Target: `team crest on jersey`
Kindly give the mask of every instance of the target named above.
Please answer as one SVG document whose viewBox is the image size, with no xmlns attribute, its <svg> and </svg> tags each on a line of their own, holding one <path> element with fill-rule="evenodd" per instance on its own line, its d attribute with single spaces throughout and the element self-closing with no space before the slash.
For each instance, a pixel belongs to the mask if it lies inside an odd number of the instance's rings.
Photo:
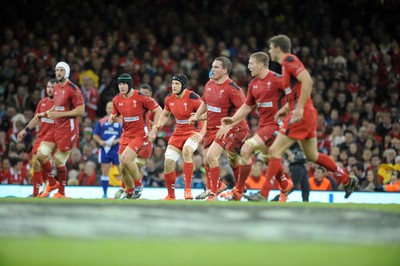
<svg viewBox="0 0 400 266">
<path fill-rule="evenodd" d="M 135 100 L 133 100 L 133 103 L 134 107 L 137 107 L 137 101 Z"/>
<path fill-rule="evenodd" d="M 185 110 L 189 110 L 187 108 L 188 105 L 185 101 L 184 104 L 183 103 Z"/>
<path fill-rule="evenodd" d="M 123 103 L 119 103 L 119 106 L 123 106 Z"/>
<path fill-rule="evenodd" d="M 219 94 L 220 99 L 221 98 L 223 93 L 224 93 L 224 90 L 221 90 Z"/>
<path fill-rule="evenodd" d="M 271 84 L 272 84 L 269 80 L 267 83 L 267 90 L 270 90 L 271 88 Z"/>
<path fill-rule="evenodd" d="M 174 102 L 171 102 L 170 105 L 173 106 L 174 106 Z"/>
<path fill-rule="evenodd" d="M 257 89 L 258 87 L 258 85 L 253 85 L 253 89 Z"/>
</svg>

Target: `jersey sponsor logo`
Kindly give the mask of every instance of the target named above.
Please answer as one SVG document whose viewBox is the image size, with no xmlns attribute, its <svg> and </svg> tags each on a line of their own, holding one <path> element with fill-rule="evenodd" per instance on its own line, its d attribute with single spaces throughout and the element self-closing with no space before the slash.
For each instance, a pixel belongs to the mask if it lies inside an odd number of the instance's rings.
<svg viewBox="0 0 400 266">
<path fill-rule="evenodd" d="M 177 118 L 176 123 L 179 124 L 188 124 L 188 120 L 178 120 Z"/>
<path fill-rule="evenodd" d="M 214 106 L 207 105 L 207 110 L 211 112 L 221 113 L 221 108 L 217 107 L 212 107 Z"/>
<path fill-rule="evenodd" d="M 119 103 L 119 106 L 123 106 L 123 103 Z"/>
<path fill-rule="evenodd" d="M 47 105 L 44 103 L 42 103 L 42 106 L 45 107 Z"/>
<path fill-rule="evenodd" d="M 286 95 L 290 94 L 292 91 L 290 87 L 288 87 L 284 89 Z"/>
<path fill-rule="evenodd" d="M 269 102 L 261 102 L 257 103 L 257 106 L 260 107 L 268 108 L 269 107 L 273 107 L 273 102 L 271 101 Z"/>
<path fill-rule="evenodd" d="M 132 117 L 124 117 L 124 121 L 127 122 L 131 122 L 138 121 L 139 120 L 139 116 L 136 116 Z"/>
<path fill-rule="evenodd" d="M 254 89 L 258 89 L 258 85 L 253 85 L 252 89 L 253 88 Z"/>
<path fill-rule="evenodd" d="M 111 128 L 112 129 L 106 130 L 105 129 L 104 134 L 111 135 L 118 135 L 118 131 L 116 131 Z"/>
<path fill-rule="evenodd" d="M 174 106 L 174 102 L 172 102 L 171 101 L 170 106 Z"/>
<path fill-rule="evenodd" d="M 213 89 L 211 88 L 207 88 L 207 91 L 211 91 Z"/>
<path fill-rule="evenodd" d="M 53 119 L 45 118 L 41 118 L 41 122 L 47 123 L 50 124 L 54 124 L 54 120 Z"/>
<path fill-rule="evenodd" d="M 55 106 L 55 111 L 65 111 L 65 107 L 63 106 Z"/>
</svg>

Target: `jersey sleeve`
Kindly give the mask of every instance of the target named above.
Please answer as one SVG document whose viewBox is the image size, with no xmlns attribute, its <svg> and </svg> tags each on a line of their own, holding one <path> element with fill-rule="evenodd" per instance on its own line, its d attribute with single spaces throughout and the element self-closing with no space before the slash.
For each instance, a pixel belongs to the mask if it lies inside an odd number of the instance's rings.
<svg viewBox="0 0 400 266">
<path fill-rule="evenodd" d="M 231 87 L 230 92 L 230 98 L 232 102 L 236 108 L 240 108 L 243 104 L 245 101 L 245 97 L 243 92 L 241 88 L 237 87 Z"/>
<path fill-rule="evenodd" d="M 41 99 L 37 105 L 34 115 L 38 114 L 39 112 L 40 114 L 40 108 L 42 104 L 43 103 L 45 98 L 44 98 L 42 99 Z"/>
<path fill-rule="evenodd" d="M 292 55 L 290 55 L 285 59 L 286 63 L 285 68 L 288 73 L 295 77 L 297 77 L 299 73 L 303 71 L 305 68 L 301 61 L 297 58 Z"/>
<path fill-rule="evenodd" d="M 84 99 L 81 91 L 80 88 L 76 87 L 75 88 L 70 90 L 72 95 L 72 103 L 75 108 L 79 106 L 84 104 Z"/>
<path fill-rule="evenodd" d="M 165 100 L 165 104 L 164 107 L 165 111 L 170 112 L 171 112 L 170 107 L 170 103 L 171 99 L 170 101 L 170 96 L 167 96 Z"/>
<path fill-rule="evenodd" d="M 141 97 L 143 102 L 143 107 L 144 105 L 145 109 L 152 111 L 158 107 L 159 107 L 158 103 L 152 98 L 149 96 L 142 95 L 144 96 Z"/>
</svg>

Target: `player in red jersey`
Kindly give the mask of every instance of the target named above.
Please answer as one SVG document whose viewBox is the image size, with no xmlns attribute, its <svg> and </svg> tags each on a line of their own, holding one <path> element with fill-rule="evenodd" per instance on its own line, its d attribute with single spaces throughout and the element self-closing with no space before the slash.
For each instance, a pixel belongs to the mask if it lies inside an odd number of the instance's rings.
<svg viewBox="0 0 400 266">
<path fill-rule="evenodd" d="M 210 81 L 205 85 L 203 97 L 203 102 L 195 114 L 189 119 L 190 123 L 196 122 L 207 110 L 207 130 L 204 139 L 205 165 L 207 176 L 207 190 L 195 198 L 198 199 L 205 199 L 208 195 L 208 200 L 216 200 L 218 192 L 218 183 L 220 179 L 220 172 L 219 159 L 224 150 L 227 151 L 229 163 L 234 171 L 235 177 L 238 176 L 239 166 L 239 154 L 242 146 L 249 136 L 250 132 L 246 122 L 242 121 L 230 129 L 225 138 L 215 138 L 221 124 L 221 119 L 225 117 L 234 115 L 236 111 L 240 108 L 245 101 L 245 96 L 242 89 L 228 77 L 232 69 L 232 63 L 227 57 L 217 57 L 212 64 L 211 75 Z"/>
<path fill-rule="evenodd" d="M 177 126 L 169 140 L 167 149 L 165 153 L 164 172 L 165 181 L 168 192 L 168 196 L 164 200 L 175 200 L 175 186 L 176 178 L 175 165 L 181 154 L 184 162 L 183 170 L 185 181 L 184 199 L 189 200 L 193 199 L 191 190 L 191 186 L 193 170 L 193 154 L 204 136 L 206 127 L 201 125 L 201 123 L 194 125 L 189 125 L 188 121 L 192 113 L 196 112 L 202 103 L 201 98 L 196 93 L 192 92 L 187 89 L 188 79 L 185 74 L 175 74 L 172 79 L 172 93 L 167 96 L 165 100 L 165 107 L 158 123 L 152 129 L 156 132 L 165 125 L 171 113 L 175 117 Z"/>
<path fill-rule="evenodd" d="M 145 164 L 147 158 L 143 158 L 137 157 L 135 161 L 141 173 L 141 178 L 137 179 L 138 180 L 133 180 L 135 189 L 134 197 L 138 198 L 140 197 L 143 190 L 142 178 L 143 174 L 142 172 L 142 168 Z M 139 92 L 150 97 L 152 97 L 153 91 L 152 93 L 152 88 L 147 84 L 141 84 L 139 87 Z M 118 199 L 125 194 L 126 186 L 122 179 L 121 186 L 117 191 L 114 196 L 115 199 Z M 153 112 L 149 113 L 147 111 L 146 116 L 146 120 L 150 120 L 150 124 L 152 125 L 154 117 L 154 113 Z"/>
<path fill-rule="evenodd" d="M 155 121 L 158 121 L 162 111 L 161 107 L 150 97 L 141 93 L 133 88 L 132 78 L 129 74 L 125 73 L 118 77 L 118 86 L 121 93 L 113 98 L 113 110 L 108 121 L 110 124 L 118 121 L 118 117 L 122 115 L 123 127 L 123 132 L 121 136 L 120 147 L 118 152 L 121 172 L 126 188 L 126 193 L 125 198 L 130 199 L 136 199 L 140 194 L 136 193 L 133 180 L 138 180 L 140 177 L 139 167 L 135 161 L 138 157 L 143 158 L 150 158 L 152 150 L 152 141 L 156 138 L 154 131 L 150 130 L 150 123 L 145 114 L 149 111 L 155 113 Z"/>
<path fill-rule="evenodd" d="M 268 180 L 275 176 L 280 182 L 281 193 L 279 201 L 286 201 L 288 193 L 291 189 L 290 184 L 287 179 L 282 179 L 283 170 L 281 159 L 282 154 L 297 141 L 298 141 L 308 161 L 314 162 L 333 172 L 336 176 L 340 177 L 345 189 L 345 198 L 348 198 L 354 189 L 356 183 L 354 179 L 349 177 L 343 170 L 339 168 L 333 160 L 328 156 L 318 152 L 317 145 L 316 131 L 317 113 L 314 107 L 311 99 L 311 95 L 313 83 L 311 76 L 302 63 L 295 55 L 290 54 L 291 46 L 291 41 L 286 35 L 279 35 L 272 37 L 269 41 L 269 51 L 272 60 L 279 62 L 282 66 L 282 74 L 283 86 L 289 102 L 275 114 L 276 120 L 284 118 L 283 125 L 280 129 L 279 134 L 270 148 L 270 156 L 267 174 Z M 247 196 L 248 200 L 255 201 L 259 201 L 268 197 L 268 186 L 265 182 L 263 187 L 259 193 Z"/>
<path fill-rule="evenodd" d="M 78 116 L 81 116 L 84 112 L 85 107 L 81 89 L 69 80 L 70 68 L 68 64 L 64 62 L 58 62 L 55 68 L 56 77 L 59 82 L 54 88 L 54 107 L 48 111 L 37 114 L 36 117 L 54 119 L 54 129 L 49 131 L 44 137 L 38 149 L 37 155 L 37 159 L 40 163 L 43 170 L 47 173 L 48 177 L 52 171 L 52 167 L 49 160 L 49 156 L 55 151 L 53 158 L 54 159 L 58 177 L 58 182 L 49 178 L 49 183 L 44 192 L 40 194 L 40 198 L 49 196 L 50 192 L 58 188 L 58 192 L 52 198 L 65 198 L 65 189 L 67 174 L 65 164 L 79 136 L 79 127 Z"/>
<path fill-rule="evenodd" d="M 46 91 L 48 96 L 40 100 L 36 108 L 35 117 L 30 121 L 24 129 L 20 131 L 17 137 L 18 141 L 22 141 L 30 130 L 34 128 L 39 124 L 39 130 L 38 135 L 31 152 L 33 159 L 33 170 L 34 172 L 32 178 L 33 190 L 32 197 L 37 197 L 39 193 L 40 186 L 43 184 L 44 191 L 48 179 L 46 172 L 42 173 L 43 169 L 41 167 L 39 162 L 36 158 L 37 151 L 39 146 L 46 134 L 50 131 L 54 129 L 54 120 L 46 117 L 38 118 L 36 115 L 47 111 L 51 109 L 54 105 L 54 86 L 58 83 L 57 79 L 51 79 L 47 82 Z M 55 181 L 54 177 L 51 173 L 50 178 Z"/>
<path fill-rule="evenodd" d="M 241 149 L 240 158 L 240 172 L 239 177 L 234 189 L 227 193 L 227 200 L 239 200 L 242 198 L 245 182 L 251 171 L 252 165 L 252 157 L 253 153 L 260 152 L 267 164 L 269 156 L 268 157 L 269 148 L 272 144 L 279 130 L 279 126 L 273 117 L 286 101 L 285 93 L 282 87 L 282 81 L 280 75 L 268 69 L 269 63 L 269 57 L 267 53 L 262 52 L 252 53 L 249 59 L 248 67 L 254 80 L 249 83 L 246 101 L 232 117 L 227 117 L 222 119 L 222 125 L 217 134 L 217 138 L 224 138 L 232 127 L 243 121 L 250 112 L 257 106 L 259 115 L 259 121 L 257 133 L 251 138 L 247 140 Z"/>
</svg>

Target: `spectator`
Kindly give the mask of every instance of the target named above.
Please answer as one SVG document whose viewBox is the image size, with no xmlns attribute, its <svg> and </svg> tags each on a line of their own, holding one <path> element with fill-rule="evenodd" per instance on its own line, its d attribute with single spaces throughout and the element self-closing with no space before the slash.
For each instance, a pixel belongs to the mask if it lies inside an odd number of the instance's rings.
<svg viewBox="0 0 400 266">
<path fill-rule="evenodd" d="M 331 182 L 329 180 L 325 175 L 326 175 L 325 169 L 321 167 L 317 167 L 314 172 L 314 176 L 313 176 L 309 178 L 310 188 L 312 190 L 321 190 L 323 191 L 332 190 Z"/>
<path fill-rule="evenodd" d="M 9 184 L 15 184 L 22 185 L 29 184 L 30 182 L 28 178 L 27 172 L 26 168 L 23 167 L 23 164 L 22 159 L 18 158 L 11 158 L 10 161 L 11 167 L 7 170 L 4 173 L 2 183 Z"/>
<path fill-rule="evenodd" d="M 372 192 L 376 190 L 374 189 L 380 185 L 379 182 L 377 174 L 374 170 L 368 170 L 367 173 L 366 177 L 364 181 L 360 183 L 360 191 L 365 191 Z"/>
<path fill-rule="evenodd" d="M 84 169 L 80 171 L 78 178 L 78 182 L 80 186 L 92 186 L 96 185 L 97 181 L 96 170 L 95 172 L 96 167 L 96 163 L 91 161 L 87 161 L 84 166 Z"/>
</svg>

